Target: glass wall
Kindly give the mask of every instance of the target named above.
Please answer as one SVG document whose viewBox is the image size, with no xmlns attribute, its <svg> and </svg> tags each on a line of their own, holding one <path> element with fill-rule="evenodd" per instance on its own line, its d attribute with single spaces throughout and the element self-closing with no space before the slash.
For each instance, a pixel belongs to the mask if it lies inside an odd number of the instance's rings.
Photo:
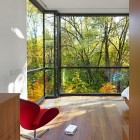
<svg viewBox="0 0 140 140">
<path fill-rule="evenodd" d="M 96 94 L 100 93 L 105 94 L 113 94 L 120 93 L 129 83 L 129 69 L 121 68 L 122 69 L 112 68 L 62 68 L 61 73 L 61 92 L 64 93 L 81 94 L 81 93 L 86 94 Z M 107 71 L 110 71 L 110 74 L 108 75 Z"/>
<path fill-rule="evenodd" d="M 94 15 L 90 16 L 86 15 L 68 15 L 58 14 L 57 11 L 41 11 L 36 7 L 29 1 L 27 1 L 27 44 L 28 88 L 28 97 L 30 100 L 37 101 L 41 98 L 45 96 L 59 96 L 59 94 L 101 94 L 116 94 L 121 92 L 125 88 L 129 85 L 129 26 L 129 17 L 126 15 L 106 15 Z"/>
<path fill-rule="evenodd" d="M 46 13 L 45 14 L 45 21 L 44 19 L 45 23 L 45 70 L 46 68 L 45 73 L 45 95 L 48 96 L 54 96 L 54 93 L 56 96 L 57 90 L 56 92 L 57 88 L 56 84 L 57 82 L 57 75 L 56 77 L 57 73 L 57 18 L 54 12 L 48 12 Z"/>
<path fill-rule="evenodd" d="M 128 85 L 129 81 L 129 69 L 128 71 L 129 63 L 129 39 L 128 35 L 129 31 L 129 20 L 128 16 L 76 16 L 61 16 L 61 92 L 64 93 L 119 93 Z"/>
<path fill-rule="evenodd" d="M 44 96 L 44 80 L 43 61 L 43 13 L 38 9 L 29 1 L 27 1 L 27 67 L 28 71 L 27 75 L 28 79 L 28 99 L 33 101 L 37 101 L 42 97 Z"/>
<path fill-rule="evenodd" d="M 35 6 L 29 1 L 27 1 L 27 52 L 28 82 L 28 99 L 36 102 L 41 98 L 47 96 L 55 96 L 57 91 L 57 84 L 56 86 L 57 80 L 57 38 L 56 40 L 57 34 L 57 18 L 55 13 L 54 12 L 50 12 L 50 13 L 44 11 L 44 13 L 43 13 Z"/>
</svg>

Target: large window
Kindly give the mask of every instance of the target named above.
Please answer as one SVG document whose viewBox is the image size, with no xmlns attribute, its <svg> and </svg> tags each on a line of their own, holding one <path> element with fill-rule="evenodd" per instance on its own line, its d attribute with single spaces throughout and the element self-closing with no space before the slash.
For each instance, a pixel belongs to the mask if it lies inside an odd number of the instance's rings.
<svg viewBox="0 0 140 140">
<path fill-rule="evenodd" d="M 29 1 L 27 1 L 27 54 L 28 82 L 28 99 L 34 101 L 38 101 L 43 97 L 47 96 L 51 96 L 51 97 L 56 95 L 57 85 L 56 86 L 57 80 L 57 52 L 57 38 L 56 40 L 57 34 L 57 18 L 55 12 L 51 12 L 49 13 L 43 12 L 38 6 L 38 8 Z"/>
<path fill-rule="evenodd" d="M 28 80 L 28 99 L 30 100 L 37 101 L 42 97 L 44 96 L 44 81 L 43 60 L 43 13 L 38 9 L 29 1 L 27 1 L 27 62 L 28 76 L 27 74 Z"/>
<path fill-rule="evenodd" d="M 28 86 L 28 97 L 30 100 L 37 101 L 41 98 L 47 96 L 51 97 L 61 94 L 115 94 L 120 93 L 123 89 L 127 87 L 129 83 L 129 43 L 129 19 L 128 15 L 84 15 L 66 15 L 61 14 L 56 11 L 46 11 L 40 6 L 35 1 L 31 0 L 36 6 L 35 6 L 29 1 L 27 1 L 27 42 Z"/>
<path fill-rule="evenodd" d="M 119 93 L 128 85 L 129 75 L 128 66 L 129 68 L 129 43 L 128 45 L 129 40 L 128 36 L 129 20 L 128 16 L 61 16 L 61 92 L 64 93 Z"/>
</svg>

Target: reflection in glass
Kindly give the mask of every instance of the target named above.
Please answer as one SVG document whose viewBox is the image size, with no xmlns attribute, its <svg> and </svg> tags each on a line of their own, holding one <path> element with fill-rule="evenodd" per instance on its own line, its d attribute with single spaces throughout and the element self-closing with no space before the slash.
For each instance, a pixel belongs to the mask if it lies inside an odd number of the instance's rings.
<svg viewBox="0 0 140 140">
<path fill-rule="evenodd" d="M 93 68 L 75 69 L 65 69 L 63 68 L 61 72 L 61 82 L 62 80 L 61 89 L 62 93 L 100 93 L 119 93 L 125 88 L 128 86 L 129 78 L 129 73 L 128 69 L 122 69 L 124 68 L 119 69 L 111 68 L 112 69 L 97 68 Z"/>
<path fill-rule="evenodd" d="M 43 96 L 44 96 L 44 81 L 43 74 L 44 76 L 43 71 L 41 71 L 37 72 L 31 73 L 27 75 L 28 85 L 27 83 L 28 93 L 28 99 L 33 101 L 37 101 L 38 100 Z"/>
</svg>

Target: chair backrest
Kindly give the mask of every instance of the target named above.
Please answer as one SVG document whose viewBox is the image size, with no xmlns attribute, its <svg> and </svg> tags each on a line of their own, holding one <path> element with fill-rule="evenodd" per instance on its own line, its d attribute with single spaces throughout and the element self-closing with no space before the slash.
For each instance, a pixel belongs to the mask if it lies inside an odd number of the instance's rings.
<svg viewBox="0 0 140 140">
<path fill-rule="evenodd" d="M 40 111 L 40 109 L 39 105 L 38 105 L 35 103 L 27 100 L 21 99 L 20 100 L 20 123 L 22 127 L 26 129 L 30 129 L 31 128 L 34 121 Z"/>
</svg>

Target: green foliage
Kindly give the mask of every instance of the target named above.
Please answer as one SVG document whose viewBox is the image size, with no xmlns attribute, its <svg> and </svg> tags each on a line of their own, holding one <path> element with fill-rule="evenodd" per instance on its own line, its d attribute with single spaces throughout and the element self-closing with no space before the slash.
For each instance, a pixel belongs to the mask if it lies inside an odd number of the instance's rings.
<svg viewBox="0 0 140 140">
<path fill-rule="evenodd" d="M 115 17 L 111 16 L 113 17 L 62 17 L 61 23 L 62 23 L 61 35 L 62 39 L 61 38 L 62 54 L 62 65 L 65 66 L 108 66 L 105 64 L 109 64 L 111 66 L 129 66 L 129 56 L 128 31 L 129 21 L 127 16 L 121 17 Z M 124 59 L 128 61 L 124 62 Z M 75 57 L 77 58 L 79 59 L 75 59 Z"/>
<path fill-rule="evenodd" d="M 87 91 L 87 93 L 93 91 L 90 86 L 90 85 L 85 82 L 81 80 L 78 72 L 75 72 L 74 76 L 70 82 L 69 81 L 64 83 L 65 84 L 64 87 L 64 92 L 68 93 L 72 93 L 70 92 L 75 93 L 84 93 L 82 92 L 86 93 Z"/>
<path fill-rule="evenodd" d="M 30 40 L 27 41 L 27 47 L 28 45 L 27 50 L 27 58 L 28 62 L 27 60 L 28 70 L 42 67 L 43 65 L 43 54 L 42 56 L 43 52 L 43 46 L 42 37 L 38 37 L 37 43 L 38 44 L 34 46 L 34 44 L 32 43 L 34 39 Z"/>
<path fill-rule="evenodd" d="M 118 67 L 129 66 L 129 39 L 128 35 L 129 19 L 127 16 L 120 16 L 114 17 L 116 16 L 104 17 L 78 17 L 70 16 L 68 17 L 61 17 L 61 54 L 62 66 L 66 66 L 70 67 L 74 66 L 78 67 L 79 66 L 90 67 L 94 66 L 99 67 L 103 66 L 106 67 Z M 86 88 L 92 89 L 92 92 L 98 92 L 104 83 L 110 82 L 110 77 L 114 72 L 110 69 L 92 69 L 87 68 L 84 72 L 80 71 L 80 81 L 77 80 L 77 85 L 72 85 L 69 83 L 73 83 L 73 79 L 69 79 L 67 88 L 71 92 L 73 91 L 73 87 L 76 88 L 81 86 L 81 92 L 82 90 L 83 86 L 83 82 L 85 86 L 84 88 L 84 92 L 88 91 Z M 123 84 L 118 86 L 118 82 L 113 82 L 114 86 L 116 86 L 118 91 L 120 91 L 120 87 L 125 85 L 128 81 L 127 77 L 126 79 L 120 79 L 120 84 Z M 71 77 L 71 73 L 67 73 L 67 77 Z M 80 91 L 78 88 L 78 92 Z"/>
</svg>

